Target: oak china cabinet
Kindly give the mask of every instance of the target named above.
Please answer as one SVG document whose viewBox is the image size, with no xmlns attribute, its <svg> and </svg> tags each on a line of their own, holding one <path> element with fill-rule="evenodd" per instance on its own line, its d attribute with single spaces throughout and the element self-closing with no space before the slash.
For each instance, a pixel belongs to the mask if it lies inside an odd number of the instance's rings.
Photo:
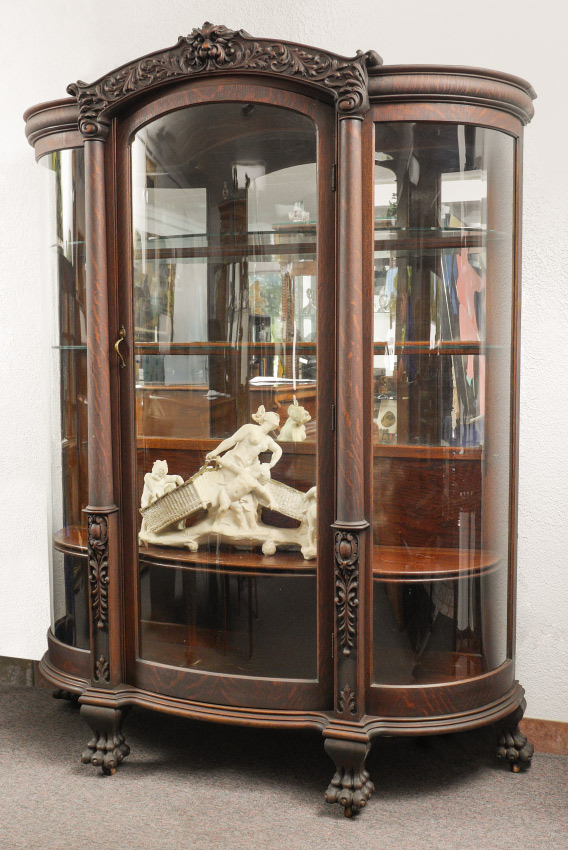
<svg viewBox="0 0 568 850">
<path fill-rule="evenodd" d="M 503 73 L 463 67 L 385 65 L 374 51 L 347 58 L 307 46 L 260 38 L 207 23 L 169 49 L 150 54 L 89 83 L 69 85 L 70 97 L 34 106 L 25 113 L 26 133 L 45 175 L 52 285 L 51 386 L 53 504 L 52 621 L 41 672 L 62 692 L 77 696 L 92 735 L 82 759 L 111 775 L 128 752 L 121 721 L 132 704 L 204 720 L 260 726 L 320 729 L 336 770 L 325 796 L 350 814 L 364 806 L 373 788 L 364 764 L 373 737 L 448 733 L 494 723 L 498 731 L 498 752 L 516 772 L 531 760 L 532 746 L 517 728 L 526 703 L 514 674 L 521 181 L 523 126 L 532 118 L 534 92 L 526 81 Z"/>
</svg>

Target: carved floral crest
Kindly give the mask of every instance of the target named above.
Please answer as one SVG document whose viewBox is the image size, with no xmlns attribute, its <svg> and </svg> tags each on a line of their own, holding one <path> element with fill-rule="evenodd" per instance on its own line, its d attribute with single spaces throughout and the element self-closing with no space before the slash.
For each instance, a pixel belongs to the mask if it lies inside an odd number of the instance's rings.
<svg viewBox="0 0 568 850">
<path fill-rule="evenodd" d="M 104 136 L 110 110 L 123 99 L 144 89 L 154 87 L 167 80 L 224 71 L 268 73 L 306 82 L 333 93 L 339 116 L 362 116 L 369 107 L 367 88 L 367 68 L 382 64 L 382 59 L 373 51 L 347 58 L 306 46 L 263 39 L 255 39 L 243 30 L 233 30 L 206 22 L 202 27 L 193 29 L 190 35 L 181 37 L 173 48 L 159 51 L 123 66 L 90 85 L 80 81 L 68 87 L 67 92 L 76 97 L 80 107 L 79 128 L 86 137 Z"/>
</svg>

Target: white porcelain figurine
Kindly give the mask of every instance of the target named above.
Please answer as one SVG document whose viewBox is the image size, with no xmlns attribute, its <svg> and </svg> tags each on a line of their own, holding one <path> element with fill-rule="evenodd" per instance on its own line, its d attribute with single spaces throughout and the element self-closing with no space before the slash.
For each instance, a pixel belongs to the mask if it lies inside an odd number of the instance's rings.
<svg viewBox="0 0 568 850">
<path fill-rule="evenodd" d="M 299 546 L 305 559 L 314 559 L 317 553 L 317 503 L 315 486 L 305 493 L 271 479 L 271 470 L 282 457 L 282 449 L 270 434 L 279 426 L 279 416 L 261 406 L 252 417 L 256 424 L 248 423 L 206 455 L 204 466 L 185 483 L 179 476 L 168 476 L 166 461 L 156 461 L 151 472 L 146 475 L 141 507 L 142 525 L 139 535 L 140 543 L 187 548 L 195 552 L 202 543 L 219 542 L 242 548 L 261 546 L 264 555 L 273 555 L 278 548 L 293 548 Z M 299 528 L 284 528 L 270 525 L 262 519 L 262 507 L 299 521 Z M 186 521 L 195 514 L 205 511 L 205 516 L 186 526 Z M 269 462 L 260 463 L 260 454 L 271 453 Z"/>
<path fill-rule="evenodd" d="M 293 402 L 288 408 L 288 418 L 280 432 L 277 440 L 284 441 L 301 442 L 306 440 L 306 434 L 305 423 L 311 420 L 311 416 L 307 410 L 299 404 L 294 395 Z"/>
</svg>

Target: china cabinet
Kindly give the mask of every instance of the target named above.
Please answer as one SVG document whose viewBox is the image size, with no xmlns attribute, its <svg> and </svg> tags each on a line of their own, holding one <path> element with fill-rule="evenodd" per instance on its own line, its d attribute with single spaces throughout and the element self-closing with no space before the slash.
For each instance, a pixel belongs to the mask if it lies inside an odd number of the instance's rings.
<svg viewBox="0 0 568 850">
<path fill-rule="evenodd" d="M 470 67 L 386 66 L 374 51 L 348 58 L 305 46 L 261 38 L 207 23 L 171 47 L 135 60 L 92 83 L 71 84 L 68 98 L 34 106 L 25 113 L 27 136 L 43 169 L 49 206 L 52 293 L 51 386 L 53 500 L 52 621 L 41 671 L 60 691 L 78 695 L 82 714 L 93 733 L 82 759 L 111 775 L 129 751 L 121 726 L 130 705 L 222 723 L 318 729 L 336 769 L 325 799 L 342 805 L 347 816 L 365 805 L 373 788 L 364 763 L 374 736 L 439 734 L 495 724 L 499 753 L 517 772 L 533 749 L 517 727 L 526 705 L 514 669 L 522 132 L 532 115 L 533 88 L 520 78 Z"/>
</svg>

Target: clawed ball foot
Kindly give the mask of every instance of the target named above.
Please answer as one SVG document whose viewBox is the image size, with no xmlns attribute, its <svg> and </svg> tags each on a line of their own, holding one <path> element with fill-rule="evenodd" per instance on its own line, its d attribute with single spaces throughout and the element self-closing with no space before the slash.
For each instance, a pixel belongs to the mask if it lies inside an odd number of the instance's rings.
<svg viewBox="0 0 568 850">
<path fill-rule="evenodd" d="M 521 733 L 518 727 L 512 732 L 504 730 L 499 735 L 497 751 L 498 758 L 509 762 L 511 771 L 515 773 L 521 772 L 521 766 L 529 767 L 534 751 L 534 745 Z"/>
<path fill-rule="evenodd" d="M 374 789 L 373 785 L 365 768 L 365 761 L 369 748 L 369 743 L 327 738 L 325 742 L 325 749 L 336 764 L 336 771 L 325 794 L 325 801 L 331 804 L 337 803 L 343 807 L 345 817 L 351 817 L 366 805 Z"/>
<path fill-rule="evenodd" d="M 101 768 L 103 775 L 114 775 L 118 766 L 131 751 L 126 742 L 121 730 L 122 723 L 126 709 L 95 706 L 84 704 L 81 707 L 81 713 L 93 732 L 93 736 L 87 745 L 87 749 L 82 753 L 81 762 Z"/>
<path fill-rule="evenodd" d="M 100 767 L 104 775 L 114 775 L 118 766 L 129 753 L 130 749 L 126 743 L 124 737 L 121 732 L 117 732 L 109 734 L 101 732 L 89 742 L 86 749 L 81 756 L 81 762 L 85 764 L 91 764 L 96 767 Z"/>
<path fill-rule="evenodd" d="M 74 703 L 78 703 L 79 695 L 72 692 L 59 688 L 52 691 L 52 695 L 54 699 L 59 699 L 73 702 Z"/>
<path fill-rule="evenodd" d="M 534 751 L 534 746 L 519 729 L 519 724 L 524 714 L 525 704 L 524 699 L 521 704 L 513 713 L 497 724 L 498 741 L 497 750 L 497 757 L 502 760 L 508 761 L 512 772 L 521 773 L 521 767 L 529 767 Z"/>
<path fill-rule="evenodd" d="M 344 809 L 344 816 L 350 818 L 358 811 L 365 806 L 375 788 L 366 770 L 356 771 L 352 769 L 339 769 L 335 774 L 325 794 L 326 802 L 332 804 L 338 802 Z"/>
</svg>

